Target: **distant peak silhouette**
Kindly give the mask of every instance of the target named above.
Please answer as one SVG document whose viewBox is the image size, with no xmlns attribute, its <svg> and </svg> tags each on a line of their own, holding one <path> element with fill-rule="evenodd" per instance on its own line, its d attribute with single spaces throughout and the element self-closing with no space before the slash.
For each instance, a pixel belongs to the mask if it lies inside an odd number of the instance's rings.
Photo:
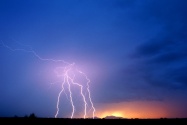
<svg viewBox="0 0 187 125">
<path fill-rule="evenodd" d="M 116 116 L 110 115 L 112 116 L 106 116 L 105 119 L 123 119 L 123 117 Z"/>
</svg>

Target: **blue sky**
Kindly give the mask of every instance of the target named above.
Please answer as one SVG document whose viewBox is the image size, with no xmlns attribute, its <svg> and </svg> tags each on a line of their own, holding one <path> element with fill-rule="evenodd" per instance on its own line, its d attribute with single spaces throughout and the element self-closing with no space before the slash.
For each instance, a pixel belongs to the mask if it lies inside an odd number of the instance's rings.
<svg viewBox="0 0 187 125">
<path fill-rule="evenodd" d="M 154 0 L 150 1 L 146 0 L 57 0 L 53 1 L 49 0 L 0 0 L 0 41 L 15 49 L 24 49 L 29 50 L 31 46 L 41 57 L 46 58 L 61 59 L 71 63 L 75 62 L 77 66 L 87 74 L 91 80 L 90 87 L 92 94 L 93 101 L 100 111 L 103 105 L 118 103 L 140 101 L 157 101 L 163 103 L 168 101 L 173 103 L 173 109 L 185 111 L 177 114 L 175 117 L 187 117 L 185 105 L 187 104 L 187 54 L 186 50 L 187 48 L 186 39 L 187 27 L 186 8 L 187 2 L 184 0 Z M 39 116 L 48 117 L 54 117 L 57 95 L 59 91 L 58 85 L 54 85 L 49 90 L 50 83 L 56 80 L 53 70 L 58 64 L 40 61 L 30 53 L 18 51 L 13 52 L 6 48 L 1 43 L 0 48 L 0 92 L 0 116 L 11 116 L 18 115 L 22 116 L 34 112 Z M 67 116 L 69 111 L 64 111 L 62 117 Z M 63 107 L 68 107 L 69 104 L 62 104 Z"/>
</svg>

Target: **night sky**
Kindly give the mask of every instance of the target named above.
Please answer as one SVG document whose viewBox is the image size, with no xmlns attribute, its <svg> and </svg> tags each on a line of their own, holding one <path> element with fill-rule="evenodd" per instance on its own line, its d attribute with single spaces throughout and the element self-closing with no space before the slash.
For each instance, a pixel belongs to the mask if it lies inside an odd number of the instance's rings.
<svg viewBox="0 0 187 125">
<path fill-rule="evenodd" d="M 21 49 L 30 50 L 31 48 L 39 55 L 44 58 L 61 59 L 71 63 L 75 62 L 77 67 L 87 74 L 90 79 L 90 89 L 93 102 L 96 109 L 96 117 L 103 117 L 113 115 L 128 118 L 157 118 L 166 117 L 170 118 L 177 117 L 187 117 L 187 33 L 187 0 L 0 0 L 0 101 L 0 117 L 24 116 L 33 113 L 40 117 L 54 117 L 56 110 L 56 106 L 57 96 L 60 90 L 60 84 L 50 84 L 58 79 L 54 72 L 54 67 L 62 65 L 51 62 L 42 61 L 37 58 L 31 53 L 20 51 L 12 51 L 2 45 L 3 43 L 14 49 Z M 71 108 L 63 95 L 64 101 L 61 102 L 61 109 L 59 117 L 70 117 Z M 81 116 L 81 110 L 77 110 L 77 115 Z"/>
</svg>

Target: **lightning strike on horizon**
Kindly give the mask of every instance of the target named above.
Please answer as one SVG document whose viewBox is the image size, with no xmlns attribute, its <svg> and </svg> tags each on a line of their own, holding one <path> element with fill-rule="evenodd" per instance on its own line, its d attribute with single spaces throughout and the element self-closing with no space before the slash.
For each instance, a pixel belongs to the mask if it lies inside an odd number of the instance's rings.
<svg viewBox="0 0 187 125">
<path fill-rule="evenodd" d="M 24 52 L 31 53 L 37 58 L 42 61 L 61 62 L 67 65 L 68 66 L 63 67 L 56 67 L 55 70 L 54 70 L 57 76 L 63 78 L 63 80 L 52 83 L 51 84 L 57 83 L 61 83 L 61 89 L 59 93 L 58 94 L 57 98 L 56 109 L 55 118 L 57 118 L 58 117 L 60 108 L 59 109 L 60 100 L 62 93 L 63 92 L 64 92 L 67 98 L 70 102 L 71 104 L 72 110 L 71 114 L 71 118 L 75 117 L 74 116 L 75 111 L 75 107 L 73 99 L 73 93 L 72 95 L 71 85 L 78 85 L 76 86 L 80 87 L 80 93 L 82 97 L 84 104 L 84 113 L 83 118 L 85 119 L 87 115 L 87 106 L 88 104 L 86 100 L 86 96 L 83 94 L 83 90 L 84 86 L 83 85 L 78 83 L 74 81 L 75 74 L 74 73 L 73 79 L 69 73 L 71 71 L 73 71 L 73 66 L 75 66 L 75 63 L 69 63 L 63 60 L 59 60 L 44 58 L 40 57 L 30 46 L 30 50 L 22 49 L 14 49 L 3 43 L 5 42 L 1 41 L 1 44 L 5 47 L 12 51 L 22 51 Z M 95 111 L 96 111 L 92 101 L 89 86 L 90 80 L 87 76 L 86 74 L 81 71 L 77 69 L 78 73 L 82 74 L 87 81 L 86 84 L 86 89 L 88 93 L 89 102 L 91 103 L 91 109 L 93 110 L 92 115 L 93 120 L 95 116 Z M 64 85 L 67 84 L 68 86 L 69 95 L 69 100 L 66 94 L 65 91 Z M 63 70 L 64 68 L 63 73 L 60 73 L 56 70 L 62 68 Z"/>
<path fill-rule="evenodd" d="M 61 90 L 58 95 L 57 102 L 57 107 L 56 105 L 57 110 L 55 116 L 55 118 L 57 118 L 59 111 L 59 106 L 60 98 L 61 94 L 64 90 L 65 76 L 64 78 L 64 83 L 63 81 L 61 88 L 62 86 Z"/>
<path fill-rule="evenodd" d="M 61 91 L 64 92 L 65 96 L 66 95 L 67 100 L 69 100 L 67 93 L 65 91 L 64 86 L 63 88 L 64 82 L 61 81 L 58 81 L 50 83 L 50 85 L 49 90 L 51 88 L 52 84 L 61 83 L 62 82 L 61 89 L 62 87 Z M 59 94 L 60 94 L 60 93 L 59 92 Z M 58 98 L 59 98 L 59 97 L 58 96 Z M 58 103 L 57 102 L 57 104 L 58 104 Z M 55 114 L 55 116 L 56 116 L 56 115 Z"/>
<path fill-rule="evenodd" d="M 84 104 L 84 118 L 86 118 L 86 113 L 87 109 L 86 111 L 87 105 L 87 103 L 85 97 L 83 93 L 83 86 L 80 84 L 74 82 L 74 79 L 73 79 L 69 77 L 70 81 L 71 79 L 72 84 L 74 84 L 80 87 L 81 91 L 81 94 L 83 98 Z"/>
<path fill-rule="evenodd" d="M 71 86 L 69 82 L 69 79 L 68 72 L 71 68 L 71 67 L 65 71 L 65 77 L 68 85 L 68 89 L 70 94 L 68 95 L 70 95 L 70 99 L 72 107 L 72 111 L 71 118 L 73 118 L 74 114 L 75 108 L 72 97 Z"/>
<path fill-rule="evenodd" d="M 87 89 L 89 97 L 90 102 L 93 110 L 93 116 L 92 114 L 93 118 L 94 120 L 95 113 L 95 109 L 92 101 L 90 92 L 89 87 L 90 80 L 87 76 L 86 74 L 81 71 L 78 70 L 78 72 L 84 75 L 87 81 Z"/>
</svg>

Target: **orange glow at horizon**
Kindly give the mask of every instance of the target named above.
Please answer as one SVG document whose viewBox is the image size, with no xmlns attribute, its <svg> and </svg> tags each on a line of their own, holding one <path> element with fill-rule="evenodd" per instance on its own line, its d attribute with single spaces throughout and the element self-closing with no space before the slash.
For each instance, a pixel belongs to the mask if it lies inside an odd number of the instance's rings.
<svg viewBox="0 0 187 125">
<path fill-rule="evenodd" d="M 176 108 L 173 108 L 177 105 L 171 105 L 171 103 L 170 102 L 154 101 L 135 101 L 131 102 L 114 103 L 108 104 L 102 104 L 104 105 L 97 108 L 96 116 L 103 118 L 107 116 L 113 116 L 127 118 L 170 118 L 183 117 L 179 115 L 182 110 L 176 110 Z"/>
<path fill-rule="evenodd" d="M 119 112 L 115 112 L 111 114 L 113 115 L 111 116 L 122 117 L 123 117 L 123 113 Z"/>
</svg>

